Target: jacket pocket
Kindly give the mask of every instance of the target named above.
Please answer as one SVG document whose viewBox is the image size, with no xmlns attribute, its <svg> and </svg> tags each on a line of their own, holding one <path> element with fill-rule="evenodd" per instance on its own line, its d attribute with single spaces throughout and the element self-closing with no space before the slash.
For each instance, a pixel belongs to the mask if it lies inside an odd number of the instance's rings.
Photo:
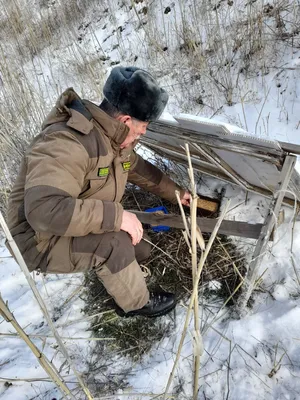
<svg viewBox="0 0 300 400">
<path fill-rule="evenodd" d="M 85 199 L 91 197 L 100 190 L 104 187 L 107 181 L 108 177 L 107 176 L 105 177 L 98 177 L 94 179 L 90 179 L 88 182 L 87 189 L 79 195 L 80 200 L 81 199 Z"/>
</svg>

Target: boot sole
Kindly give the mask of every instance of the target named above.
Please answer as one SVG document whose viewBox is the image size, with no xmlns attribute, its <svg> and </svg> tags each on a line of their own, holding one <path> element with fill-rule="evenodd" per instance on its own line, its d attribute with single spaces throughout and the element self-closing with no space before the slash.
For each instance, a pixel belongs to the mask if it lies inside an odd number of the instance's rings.
<svg viewBox="0 0 300 400">
<path fill-rule="evenodd" d="M 154 314 L 143 314 L 135 313 L 133 314 L 120 312 L 120 310 L 115 310 L 116 312 L 120 317 L 129 318 L 140 316 L 142 317 L 153 318 L 166 315 L 176 307 L 176 302 L 169 307 L 161 311 Z"/>
</svg>

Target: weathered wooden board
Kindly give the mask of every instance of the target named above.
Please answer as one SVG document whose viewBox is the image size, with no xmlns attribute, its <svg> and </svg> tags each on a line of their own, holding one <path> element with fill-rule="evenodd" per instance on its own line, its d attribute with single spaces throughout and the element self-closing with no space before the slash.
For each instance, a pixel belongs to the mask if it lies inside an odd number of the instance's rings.
<svg viewBox="0 0 300 400">
<path fill-rule="evenodd" d="M 262 228 L 264 224 L 250 224 L 246 222 L 225 220 L 224 219 L 219 230 L 219 234 L 235 236 L 256 239 L 258 239 Z M 184 229 L 184 225 L 181 216 L 165 214 L 159 214 L 144 212 L 140 211 L 130 210 L 130 212 L 134 213 L 142 223 L 153 225 L 163 225 L 173 227 L 173 228 Z M 200 228 L 202 232 L 206 232 L 208 233 L 212 232 L 217 222 L 217 219 L 206 218 L 197 218 L 197 223 Z"/>
<path fill-rule="evenodd" d="M 283 151 L 293 154 L 300 155 L 300 145 L 284 142 L 278 141 L 280 142 L 278 142 L 281 147 Z"/>
<path fill-rule="evenodd" d="M 211 200 L 200 198 L 198 198 L 197 202 L 197 206 L 198 208 L 203 210 L 208 211 L 211 213 L 217 213 L 219 209 L 220 202 L 218 201 Z"/>
<path fill-rule="evenodd" d="M 276 149 L 270 148 L 269 150 L 266 146 L 262 146 L 256 143 L 244 143 L 231 138 L 222 137 L 222 138 L 212 135 L 202 133 L 199 127 L 199 131 L 193 130 L 189 130 L 181 126 L 178 122 L 159 120 L 150 124 L 147 129 L 147 136 L 156 140 L 158 134 L 165 140 L 168 138 L 173 138 L 170 140 L 178 140 L 186 142 L 193 142 L 205 144 L 214 147 L 214 148 L 227 149 L 233 152 L 252 155 L 255 153 L 257 157 L 267 160 L 276 164 L 278 163 L 278 157 L 283 155 L 282 149 Z"/>
<path fill-rule="evenodd" d="M 277 185 L 280 170 L 279 172 L 278 168 L 274 164 L 265 162 L 264 160 L 258 159 L 252 156 L 241 154 L 235 154 L 227 150 L 216 149 L 215 153 L 221 158 L 235 171 L 237 171 L 240 176 L 251 185 L 263 188 L 268 190 L 273 191 Z"/>
<path fill-rule="evenodd" d="M 249 191 L 271 198 L 277 185 L 284 160 L 287 154 L 300 152 L 300 146 L 282 143 L 284 149 L 280 147 L 280 143 L 273 140 L 267 140 L 256 137 L 238 128 L 211 120 L 196 118 L 192 116 L 180 115 L 173 121 L 160 120 L 149 125 L 146 136 L 142 138 L 142 143 L 162 156 L 172 160 L 186 164 L 186 157 L 183 144 L 189 143 L 191 152 L 193 167 L 197 170 L 225 181 L 237 184 Z M 300 202 L 300 175 L 294 170 L 283 202 L 292 206 L 295 198 Z"/>
<path fill-rule="evenodd" d="M 174 116 L 175 120 L 184 128 L 211 135 L 222 139 L 226 136 L 226 140 L 232 140 L 238 143 L 249 144 L 254 144 L 267 149 L 276 149 L 280 151 L 281 148 L 277 141 L 270 139 L 261 138 L 250 134 L 246 131 L 240 128 L 227 123 L 225 123 L 211 119 L 206 118 L 187 114 L 179 114 L 178 116 Z"/>
</svg>

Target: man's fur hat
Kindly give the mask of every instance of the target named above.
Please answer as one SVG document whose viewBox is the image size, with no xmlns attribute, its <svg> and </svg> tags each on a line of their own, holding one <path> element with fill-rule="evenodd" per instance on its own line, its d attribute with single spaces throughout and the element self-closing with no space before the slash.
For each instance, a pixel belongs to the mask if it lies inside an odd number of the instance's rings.
<svg viewBox="0 0 300 400">
<path fill-rule="evenodd" d="M 108 102 L 118 109 L 121 112 L 132 117 L 145 122 L 157 120 L 163 112 L 168 100 L 168 95 L 166 91 L 160 87 L 151 74 L 144 70 L 136 67 L 118 67 L 113 68 L 104 86 L 103 91 L 104 95 Z"/>
</svg>

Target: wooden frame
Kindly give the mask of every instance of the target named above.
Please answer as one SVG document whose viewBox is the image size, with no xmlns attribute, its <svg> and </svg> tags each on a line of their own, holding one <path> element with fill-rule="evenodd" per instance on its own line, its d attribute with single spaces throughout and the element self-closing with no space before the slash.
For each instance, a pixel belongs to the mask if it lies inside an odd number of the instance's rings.
<svg viewBox="0 0 300 400">
<path fill-rule="evenodd" d="M 194 169 L 218 179 L 238 185 L 247 191 L 254 192 L 271 199 L 267 216 L 263 224 L 250 225 L 245 222 L 235 221 L 223 221 L 219 233 L 258 239 L 255 248 L 244 284 L 244 289 L 239 301 L 239 310 L 244 309 L 256 284 L 257 270 L 266 252 L 268 243 L 272 239 L 277 224 L 277 220 L 282 204 L 294 206 L 296 200 L 298 208 L 300 207 L 300 176 L 294 168 L 297 159 L 293 154 L 300 154 L 300 146 L 287 143 L 264 140 L 248 135 L 241 136 L 230 131 L 225 124 L 203 119 L 198 121 L 194 116 L 176 117 L 176 122 L 159 121 L 151 124 L 148 128 L 148 135 L 142 139 L 142 143 L 160 155 L 176 162 L 186 164 L 187 160 L 182 143 L 189 143 L 191 148 L 191 158 Z M 247 160 L 252 158 L 257 161 L 257 166 L 269 165 L 269 172 L 261 180 L 259 174 L 259 167 L 255 167 L 255 161 L 251 161 L 255 168 L 253 174 L 257 174 L 257 180 L 260 186 L 254 184 L 248 181 L 239 169 L 234 169 L 222 156 L 226 156 L 231 161 L 230 153 L 235 154 L 236 160 Z M 216 220 L 198 218 L 197 222 L 203 232 L 210 232 Z M 182 227 L 178 222 L 168 216 L 160 216 L 157 220 L 166 225 L 172 222 L 171 226 Z M 150 222 L 149 217 L 142 217 L 143 222 Z M 268 185 L 268 176 L 272 179 L 272 184 Z"/>
<path fill-rule="evenodd" d="M 256 193 L 268 198 L 272 198 L 275 187 L 274 181 L 274 189 L 256 185 L 248 182 L 238 173 L 231 168 L 223 159 L 216 154 L 216 151 L 221 150 L 229 151 L 238 155 L 244 155 L 275 166 L 279 175 L 286 155 L 291 153 L 296 154 L 300 154 L 300 146 L 290 144 L 283 142 L 276 142 L 276 146 L 268 148 L 264 142 L 260 145 L 259 138 L 256 143 L 244 143 L 240 140 L 224 136 L 220 137 L 202 133 L 200 125 L 199 131 L 192 130 L 184 128 L 175 122 L 169 122 L 159 121 L 150 124 L 147 130 L 147 135 L 143 137 L 141 142 L 146 146 L 157 153 L 172 160 L 185 164 L 186 158 L 184 151 L 181 147 L 182 142 L 185 141 L 191 145 L 191 155 L 194 169 L 205 174 L 215 177 L 224 181 L 238 185 L 251 192 Z M 291 177 L 289 189 L 296 194 L 298 203 L 300 207 L 300 175 L 294 170 Z M 287 193 L 283 200 L 284 204 L 294 206 L 294 197 Z"/>
<path fill-rule="evenodd" d="M 261 263 L 267 249 L 268 242 L 274 227 L 276 225 L 283 199 L 292 175 L 293 169 L 297 159 L 295 156 L 287 155 L 285 159 L 276 190 L 270 204 L 268 214 L 266 217 L 257 242 L 247 273 L 244 284 L 244 289 L 239 301 L 239 309 L 244 310 L 256 284 L 257 270 Z"/>
</svg>

